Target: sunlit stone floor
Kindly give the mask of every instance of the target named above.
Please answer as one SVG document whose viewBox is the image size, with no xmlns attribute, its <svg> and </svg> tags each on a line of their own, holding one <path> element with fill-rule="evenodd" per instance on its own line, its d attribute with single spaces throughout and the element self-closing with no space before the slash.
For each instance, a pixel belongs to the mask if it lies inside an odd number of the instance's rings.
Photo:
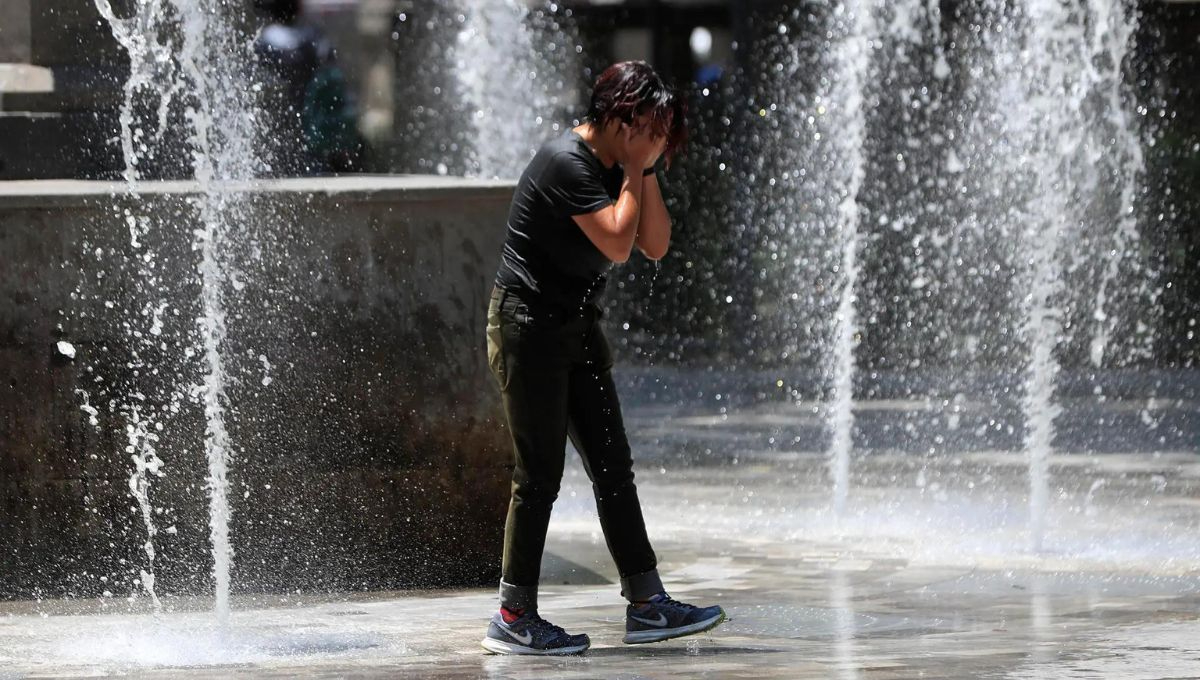
<svg viewBox="0 0 1200 680">
<path fill-rule="evenodd" d="M 175 611 L 156 622 L 123 601 L 0 603 L 0 678 L 75 677 L 131 673 L 144 677 L 691 678 L 1200 678 L 1200 461 L 1194 449 L 1091 455 L 1067 451 L 1053 458 L 1053 485 L 1042 552 L 1029 551 L 1024 467 L 1019 453 L 997 451 L 923 456 L 877 448 L 856 460 L 850 507 L 841 519 L 829 512 L 821 457 L 806 447 L 768 443 L 789 416 L 776 407 L 660 409 L 630 401 L 626 409 L 639 459 L 639 483 L 650 527 L 671 592 L 682 600 L 723 603 L 732 619 L 708 636 L 634 648 L 620 644 L 623 609 L 583 472 L 573 463 L 557 505 L 544 571 L 543 614 L 572 630 L 590 632 L 594 647 L 586 656 L 561 660 L 486 656 L 477 646 L 494 603 L 493 590 L 237 599 L 232 631 L 222 635 L 213 630 L 207 601 L 168 600 Z M 678 441 L 702 442 L 703 455 L 681 454 Z"/>
</svg>

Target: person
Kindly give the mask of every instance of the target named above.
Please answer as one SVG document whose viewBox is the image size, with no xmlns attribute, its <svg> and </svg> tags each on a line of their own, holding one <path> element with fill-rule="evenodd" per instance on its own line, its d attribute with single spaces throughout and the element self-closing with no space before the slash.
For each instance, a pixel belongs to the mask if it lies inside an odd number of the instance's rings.
<svg viewBox="0 0 1200 680">
<path fill-rule="evenodd" d="M 254 46 L 264 84 L 263 111 L 268 114 L 268 129 L 264 130 L 264 154 L 270 176 L 309 175 L 361 171 L 365 150 L 363 140 L 357 129 L 357 110 L 332 44 L 317 27 L 301 21 L 301 0 L 255 0 L 255 7 L 269 22 L 258 31 Z"/>
<path fill-rule="evenodd" d="M 487 651 L 503 654 L 575 654 L 590 646 L 587 634 L 572 634 L 540 617 L 537 598 L 540 567 L 551 510 L 560 487 L 568 436 L 580 454 L 594 490 L 601 525 L 627 600 L 625 643 L 654 642 L 710 630 L 726 618 L 720 606 L 697 607 L 669 597 L 656 568 L 658 560 L 649 540 L 634 480 L 632 456 L 611 371 L 613 360 L 601 326 L 599 302 L 611 264 L 626 262 L 635 246 L 649 259 L 661 259 L 667 251 L 672 227 L 654 169 L 661 156 L 667 163 L 686 139 L 685 104 L 645 62 L 621 62 L 608 67 L 596 80 L 586 122 L 543 144 L 520 177 L 510 209 L 505 243 L 488 310 L 486 335 L 489 365 L 499 387 L 516 458 L 505 530 L 499 612 L 493 616 L 482 644 Z"/>
</svg>

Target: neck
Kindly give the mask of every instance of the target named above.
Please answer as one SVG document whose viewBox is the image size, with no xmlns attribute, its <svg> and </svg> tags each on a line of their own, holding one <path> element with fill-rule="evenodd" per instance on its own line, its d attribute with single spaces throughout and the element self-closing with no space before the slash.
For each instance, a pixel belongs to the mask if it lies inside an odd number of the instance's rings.
<svg viewBox="0 0 1200 680">
<path fill-rule="evenodd" d="M 602 130 L 589 122 L 574 128 L 580 136 L 591 148 L 605 167 L 611 167 L 618 161 L 614 150 L 616 146 L 616 134 L 617 126 L 611 124 L 607 130 Z"/>
</svg>

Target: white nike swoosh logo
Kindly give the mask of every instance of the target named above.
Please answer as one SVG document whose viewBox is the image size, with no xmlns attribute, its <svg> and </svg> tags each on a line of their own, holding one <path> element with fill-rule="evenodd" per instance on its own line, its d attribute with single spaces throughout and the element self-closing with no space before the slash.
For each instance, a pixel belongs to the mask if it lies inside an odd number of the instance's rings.
<svg viewBox="0 0 1200 680">
<path fill-rule="evenodd" d="M 633 620 L 652 626 L 661 627 L 667 625 L 667 618 L 660 612 L 657 620 L 649 620 L 630 615 Z"/>
<path fill-rule="evenodd" d="M 508 635 L 522 644 L 527 646 L 532 643 L 533 637 L 531 633 L 527 633 L 523 636 L 518 634 L 510 629 L 504 628 L 505 631 Z"/>
</svg>

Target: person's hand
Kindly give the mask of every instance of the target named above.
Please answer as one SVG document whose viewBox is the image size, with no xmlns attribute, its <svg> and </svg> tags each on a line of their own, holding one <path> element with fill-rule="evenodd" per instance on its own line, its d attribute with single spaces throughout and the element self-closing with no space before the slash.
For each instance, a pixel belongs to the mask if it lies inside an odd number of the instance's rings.
<svg viewBox="0 0 1200 680">
<path fill-rule="evenodd" d="M 647 127 L 635 128 L 626 123 L 621 123 L 621 129 L 625 150 L 622 166 L 631 171 L 636 171 L 640 172 L 655 165 L 665 150 L 667 138 L 654 136 Z"/>
</svg>

